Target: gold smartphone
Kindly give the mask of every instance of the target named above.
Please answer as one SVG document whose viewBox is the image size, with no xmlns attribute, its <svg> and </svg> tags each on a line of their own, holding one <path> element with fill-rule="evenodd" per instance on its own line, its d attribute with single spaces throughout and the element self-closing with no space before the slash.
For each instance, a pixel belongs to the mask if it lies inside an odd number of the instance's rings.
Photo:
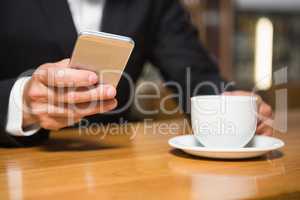
<svg viewBox="0 0 300 200">
<path fill-rule="evenodd" d="M 80 69 L 84 69 L 93 71 L 97 73 L 99 77 L 101 83 L 109 84 L 117 87 L 134 47 L 134 42 L 131 38 L 112 34 L 101 32 L 88 31 L 80 33 L 78 38 L 72 55 L 70 65 L 75 68 Z"/>
</svg>

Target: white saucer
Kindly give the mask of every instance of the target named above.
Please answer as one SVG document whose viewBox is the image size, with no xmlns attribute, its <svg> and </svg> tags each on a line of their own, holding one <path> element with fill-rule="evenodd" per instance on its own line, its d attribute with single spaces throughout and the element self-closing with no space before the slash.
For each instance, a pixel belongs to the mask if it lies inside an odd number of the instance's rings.
<svg viewBox="0 0 300 200">
<path fill-rule="evenodd" d="M 253 140 L 245 148 L 229 149 L 221 149 L 209 148 L 205 147 L 199 143 L 193 135 L 184 135 L 182 136 L 178 136 L 173 138 L 169 140 L 169 145 L 175 148 L 180 149 L 189 154 L 208 158 L 231 159 L 240 159 L 258 157 L 263 155 L 271 151 L 276 150 L 284 146 L 284 142 L 281 140 L 273 137 L 263 136 L 255 136 Z"/>
</svg>

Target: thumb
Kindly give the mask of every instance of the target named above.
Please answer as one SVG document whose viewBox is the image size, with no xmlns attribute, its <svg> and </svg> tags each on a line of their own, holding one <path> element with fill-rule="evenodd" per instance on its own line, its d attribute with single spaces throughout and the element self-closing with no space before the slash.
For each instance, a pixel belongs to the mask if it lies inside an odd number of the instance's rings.
<svg viewBox="0 0 300 200">
<path fill-rule="evenodd" d="M 69 66 L 70 62 L 70 59 L 68 58 L 66 59 L 64 59 L 58 62 L 54 63 L 57 67 L 63 67 L 61 68 L 71 67 Z"/>
</svg>

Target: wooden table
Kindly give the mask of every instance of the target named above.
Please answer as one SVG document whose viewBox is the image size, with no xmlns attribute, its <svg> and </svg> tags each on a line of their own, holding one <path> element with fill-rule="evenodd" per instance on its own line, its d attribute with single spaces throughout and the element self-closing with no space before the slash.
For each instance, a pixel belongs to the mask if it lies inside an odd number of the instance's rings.
<svg viewBox="0 0 300 200">
<path fill-rule="evenodd" d="M 0 200 L 9 199 L 15 200 L 25 199 L 144 199 L 238 199 L 300 199 L 300 111 L 289 115 L 289 129 L 288 133 L 275 134 L 286 142 L 286 146 L 280 151 L 271 153 L 264 157 L 256 159 L 239 161 L 229 161 L 202 159 L 186 155 L 180 151 L 171 149 L 167 143 L 168 139 L 176 135 L 190 132 L 188 124 L 181 119 L 166 121 L 130 124 L 125 126 L 98 127 L 98 132 L 96 127 L 91 128 L 89 134 L 76 130 L 66 130 L 61 132 L 53 133 L 50 141 L 44 146 L 26 149 L 0 149 Z M 105 132 L 110 130 L 111 134 L 105 136 Z M 166 125 L 171 125 L 171 129 L 167 129 Z"/>
</svg>

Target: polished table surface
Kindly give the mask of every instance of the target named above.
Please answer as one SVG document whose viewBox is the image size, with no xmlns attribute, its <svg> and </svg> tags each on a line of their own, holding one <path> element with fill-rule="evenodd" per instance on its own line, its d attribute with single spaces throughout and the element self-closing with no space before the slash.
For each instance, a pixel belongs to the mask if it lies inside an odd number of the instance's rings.
<svg viewBox="0 0 300 200">
<path fill-rule="evenodd" d="M 0 149 L 0 199 L 86 199 L 210 199 L 300 199 L 300 112 L 291 112 L 289 116 L 289 133 L 278 133 L 274 136 L 284 139 L 286 146 L 280 151 L 273 152 L 263 157 L 249 160 L 232 161 L 203 159 L 187 155 L 180 151 L 170 148 L 167 143 L 168 139 L 177 135 L 191 133 L 187 122 L 182 119 L 175 119 L 167 121 L 136 123 L 119 126 L 113 124 L 109 127 L 99 126 L 92 127 L 87 130 L 66 130 L 52 134 L 51 139 L 48 143 L 40 147 L 24 149 Z M 106 134 L 109 130 L 110 134 Z"/>
</svg>

